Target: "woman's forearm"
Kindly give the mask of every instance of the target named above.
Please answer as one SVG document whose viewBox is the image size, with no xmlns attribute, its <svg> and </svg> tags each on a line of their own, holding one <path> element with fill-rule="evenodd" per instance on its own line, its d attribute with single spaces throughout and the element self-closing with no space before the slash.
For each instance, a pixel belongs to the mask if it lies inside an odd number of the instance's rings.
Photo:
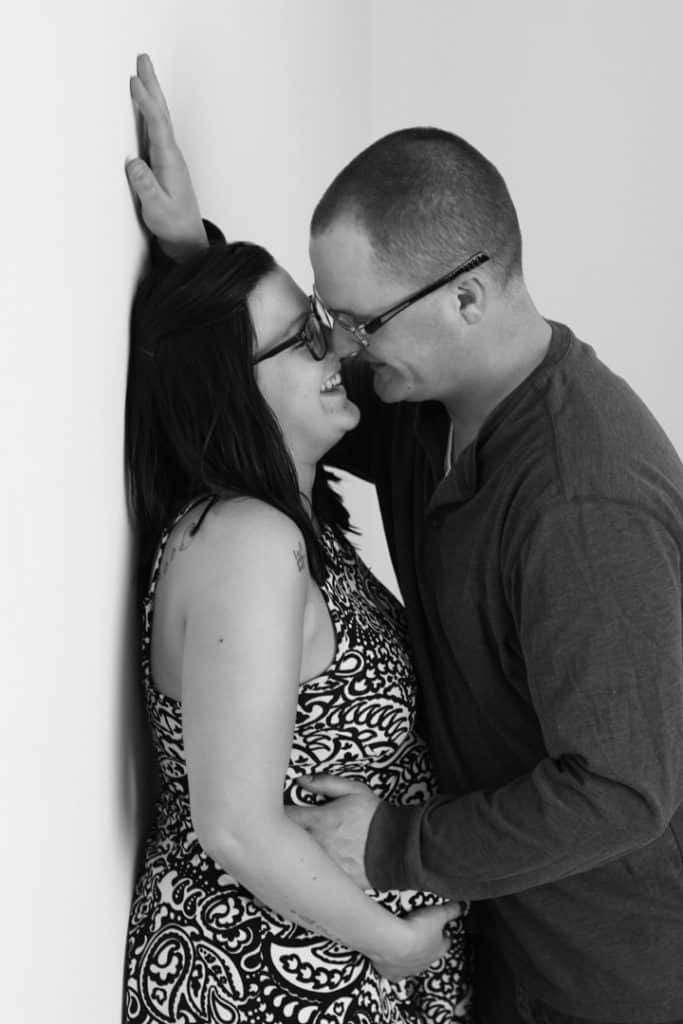
<svg viewBox="0 0 683 1024">
<path fill-rule="evenodd" d="M 401 920 L 364 894 L 332 861 L 310 835 L 283 815 L 280 821 L 226 836 L 213 843 L 209 854 L 261 900 L 286 918 L 310 930 L 339 941 L 373 959 L 401 958 L 407 938 L 406 928 Z"/>
</svg>

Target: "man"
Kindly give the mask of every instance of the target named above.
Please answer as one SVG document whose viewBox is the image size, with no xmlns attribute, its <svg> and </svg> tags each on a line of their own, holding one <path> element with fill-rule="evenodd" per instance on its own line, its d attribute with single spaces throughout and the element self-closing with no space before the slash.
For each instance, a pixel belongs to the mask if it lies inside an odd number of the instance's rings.
<svg viewBox="0 0 683 1024">
<path fill-rule="evenodd" d="M 441 793 L 421 808 L 390 808 L 360 786 L 333 779 L 309 779 L 310 788 L 333 798 L 321 807 L 295 813 L 360 885 L 417 887 L 475 901 L 472 918 L 477 958 L 477 1008 L 480 1022 L 660 1022 L 683 1020 L 683 661 L 681 627 L 681 549 L 683 545 L 683 469 L 670 443 L 640 400 L 562 325 L 547 322 L 536 310 L 523 280 L 518 220 L 503 180 L 487 159 L 458 137 L 432 129 L 412 129 L 382 138 L 348 165 L 329 187 L 313 215 L 311 246 L 318 306 L 342 354 L 350 355 L 347 382 L 362 412 L 361 426 L 335 451 L 335 462 L 375 483 L 393 562 L 406 604 L 420 686 L 422 716 Z M 153 228 L 164 240 L 189 204 L 172 200 Z M 141 198 L 156 186 L 138 164 L 130 179 Z M 172 166 L 172 134 L 156 167 Z M 194 227 L 175 241 L 201 234 L 194 213 Z"/>
<path fill-rule="evenodd" d="M 683 538 L 683 469 L 669 442 L 637 397 L 565 328 L 540 317 L 523 282 L 519 226 L 507 189 L 495 168 L 463 140 L 435 129 L 415 129 L 388 135 L 362 153 L 334 180 L 313 214 L 310 250 L 320 302 L 344 351 L 364 346 L 350 376 L 352 397 L 362 407 L 361 425 L 336 452 L 336 463 L 376 483 L 391 554 L 409 617 L 426 729 L 441 794 L 420 810 L 389 808 L 363 793 L 298 817 L 348 870 L 380 887 L 414 885 L 487 903 L 477 906 L 480 1017 L 494 1021 L 516 1019 L 507 1007 L 518 992 L 519 1011 L 546 1020 L 662 1021 L 683 1017 L 683 874 L 679 842 L 683 829 L 683 679 L 680 554 Z M 514 979 L 496 1006 L 491 951 L 502 956 Z M 466 269 L 407 306 L 405 298 L 464 265 Z M 310 787 L 332 796 L 343 790 L 322 780 Z M 472 269 L 480 251 L 490 258 Z"/>
</svg>

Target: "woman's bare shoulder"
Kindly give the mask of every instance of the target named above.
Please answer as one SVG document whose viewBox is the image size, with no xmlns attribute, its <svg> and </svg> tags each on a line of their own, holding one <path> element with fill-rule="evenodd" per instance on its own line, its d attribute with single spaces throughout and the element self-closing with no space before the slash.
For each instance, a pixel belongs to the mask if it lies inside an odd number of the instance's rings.
<svg viewBox="0 0 683 1024">
<path fill-rule="evenodd" d="M 177 562 L 178 568 L 183 563 L 183 575 L 189 582 L 198 575 L 204 579 L 247 570 L 255 576 L 289 573 L 293 564 L 298 574 L 308 567 L 302 532 L 290 517 L 266 502 L 249 496 L 237 496 L 227 499 L 201 502 L 188 511 L 174 526 L 167 545 L 167 557 Z"/>
</svg>

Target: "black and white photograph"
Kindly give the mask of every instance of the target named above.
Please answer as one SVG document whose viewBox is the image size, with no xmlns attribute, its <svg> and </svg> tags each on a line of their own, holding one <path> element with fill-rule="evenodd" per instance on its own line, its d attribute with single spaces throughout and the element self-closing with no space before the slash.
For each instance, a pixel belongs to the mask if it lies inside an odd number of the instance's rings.
<svg viewBox="0 0 683 1024">
<path fill-rule="evenodd" d="M 683 1024 L 683 343 L 679 309 L 683 292 L 683 5 L 676 0 L 203 0 L 28 2 L 6 12 L 2 37 L 4 268 L 0 278 L 5 556 L 2 615 L 9 669 L 2 729 L 3 1021 L 13 1024 Z"/>
</svg>

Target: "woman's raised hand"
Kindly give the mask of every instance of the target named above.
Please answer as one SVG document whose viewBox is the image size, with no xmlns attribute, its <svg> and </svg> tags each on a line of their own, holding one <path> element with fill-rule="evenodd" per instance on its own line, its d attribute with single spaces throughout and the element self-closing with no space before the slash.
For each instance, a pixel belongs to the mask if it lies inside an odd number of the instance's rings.
<svg viewBox="0 0 683 1024">
<path fill-rule="evenodd" d="M 146 141 L 145 147 L 149 163 L 139 157 L 126 163 L 126 171 L 130 186 L 140 201 L 142 218 L 149 231 L 156 236 L 163 250 L 173 259 L 182 259 L 184 254 L 208 243 L 198 204 L 187 165 L 175 139 L 169 111 L 150 58 L 146 53 L 137 58 L 137 74 L 130 78 L 131 95 L 142 119 Z"/>
</svg>

